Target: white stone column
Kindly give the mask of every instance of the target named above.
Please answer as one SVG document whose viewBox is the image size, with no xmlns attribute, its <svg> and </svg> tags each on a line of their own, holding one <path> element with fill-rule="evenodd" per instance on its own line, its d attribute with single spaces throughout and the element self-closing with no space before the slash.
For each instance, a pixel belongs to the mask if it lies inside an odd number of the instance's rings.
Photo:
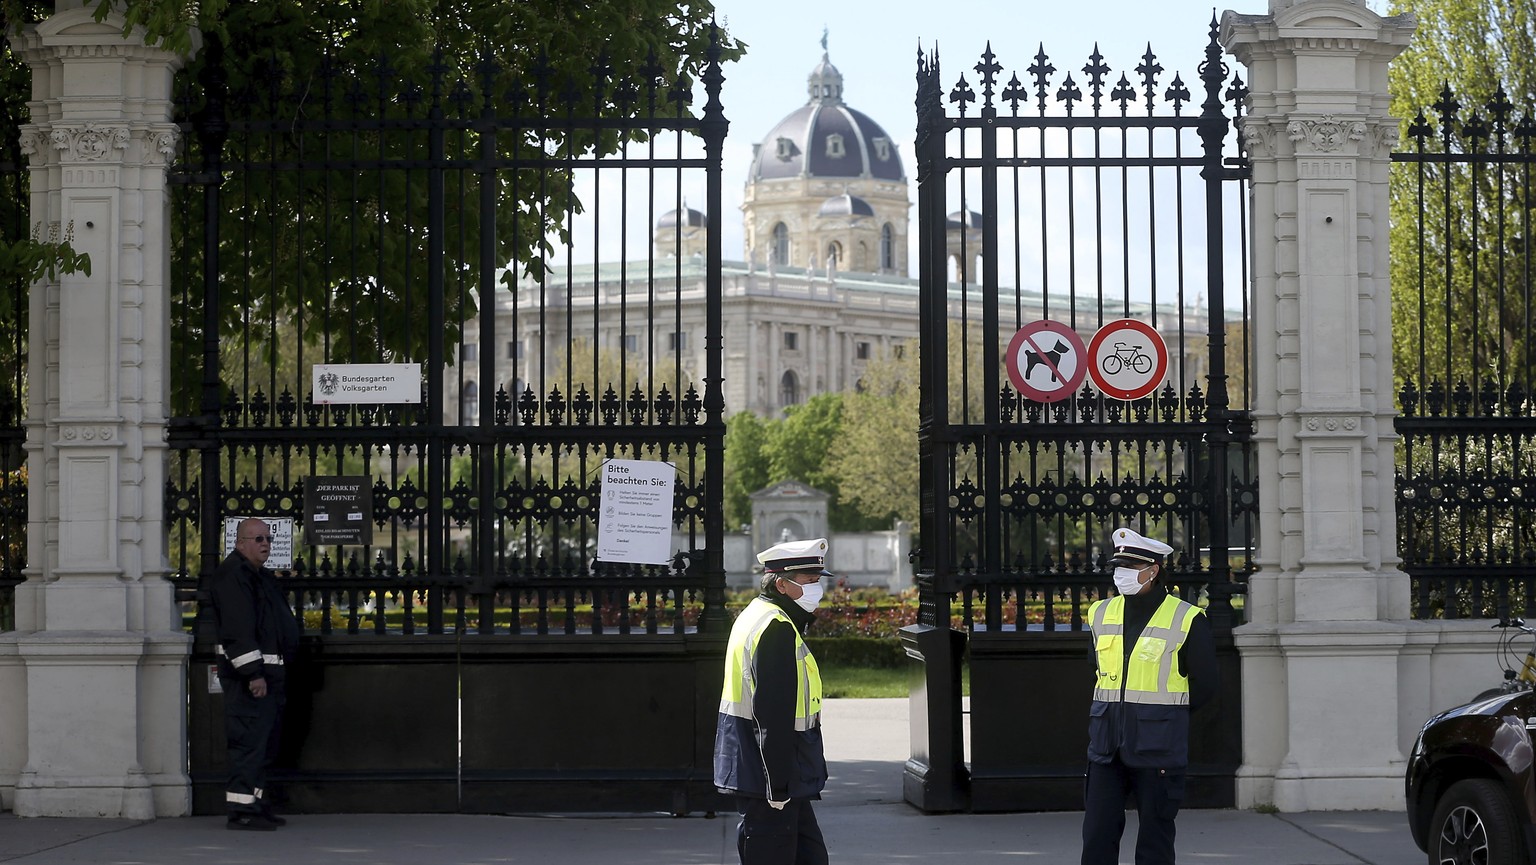
<svg viewBox="0 0 1536 865">
<path fill-rule="evenodd" d="M 186 669 L 189 640 L 181 631 L 168 571 L 162 500 L 166 474 L 169 349 L 169 206 L 165 174 L 179 135 L 171 121 L 171 77 L 184 58 L 145 46 L 137 34 L 124 38 L 118 16 L 99 23 L 77 3 L 59 3 L 64 10 L 16 37 L 14 45 L 33 71 L 32 120 L 22 131 L 22 146 L 31 163 L 31 222 L 72 236 L 74 249 L 90 255 L 91 271 L 31 287 L 28 416 L 29 509 L 27 581 L 18 588 L 18 629 L 0 649 L 0 660 L 23 667 L 22 691 L 4 695 L 25 704 L 25 761 L 16 778 L 12 805 L 17 815 L 146 818 L 189 813 L 190 791 L 186 770 Z"/>
<path fill-rule="evenodd" d="M 1251 226 L 1254 252 L 1255 413 L 1258 424 L 1261 532 L 1247 606 L 1249 622 L 1234 633 L 1243 658 L 1244 758 L 1236 792 L 1240 808 L 1270 802 L 1284 811 L 1331 809 L 1401 809 L 1405 747 L 1400 734 L 1399 668 L 1414 641 L 1406 576 L 1396 569 L 1390 302 L 1388 271 L 1388 173 L 1399 122 L 1388 116 L 1387 67 L 1414 32 L 1411 17 L 1380 18 L 1361 0 L 1271 0 L 1268 16 L 1224 14 L 1222 44 L 1248 67 L 1251 96 L 1242 131 L 1253 165 Z"/>
</svg>

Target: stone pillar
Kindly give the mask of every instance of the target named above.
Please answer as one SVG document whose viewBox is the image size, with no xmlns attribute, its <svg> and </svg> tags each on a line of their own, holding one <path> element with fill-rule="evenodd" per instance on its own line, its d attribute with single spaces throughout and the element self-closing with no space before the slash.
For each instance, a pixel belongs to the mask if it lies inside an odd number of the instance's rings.
<svg viewBox="0 0 1536 865">
<path fill-rule="evenodd" d="M 26 758 L 15 782 L 13 808 L 21 816 L 94 816 L 142 819 L 189 813 L 190 791 L 186 768 L 186 667 L 190 639 L 183 634 L 169 581 L 162 499 L 166 473 L 169 351 L 169 205 L 165 175 L 179 135 L 171 121 L 171 77 L 184 58 L 145 46 L 138 34 L 122 37 L 122 19 L 112 15 L 99 24 L 79 3 L 61 2 L 58 14 L 18 35 L 13 44 L 33 71 L 32 120 L 22 131 L 22 147 L 31 164 L 31 222 L 72 236 L 75 249 L 90 255 L 91 271 L 31 287 L 28 426 L 29 504 L 27 581 L 17 588 L 18 626 L 0 656 L 24 668 L 23 692 L 4 697 L 25 702 Z"/>
<path fill-rule="evenodd" d="M 1253 166 L 1254 377 L 1261 498 L 1258 572 L 1250 579 L 1246 624 L 1234 633 L 1243 658 L 1244 756 L 1236 793 L 1240 808 L 1270 802 L 1283 811 L 1402 808 L 1404 746 L 1400 733 L 1400 660 L 1412 641 L 1407 577 L 1396 569 L 1393 402 L 1388 254 L 1388 173 L 1399 122 L 1388 116 L 1387 67 L 1414 33 L 1411 17 L 1380 18 L 1361 0 L 1271 0 L 1268 16 L 1224 14 L 1222 44 L 1248 67 L 1251 92 L 1242 131 Z"/>
</svg>

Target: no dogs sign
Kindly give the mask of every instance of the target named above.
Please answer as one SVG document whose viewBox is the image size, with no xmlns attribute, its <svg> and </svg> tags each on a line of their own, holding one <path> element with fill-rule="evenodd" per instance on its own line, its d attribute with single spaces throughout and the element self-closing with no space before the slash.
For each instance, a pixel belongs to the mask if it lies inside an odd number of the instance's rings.
<svg viewBox="0 0 1536 865">
<path fill-rule="evenodd" d="M 1014 335 L 1007 349 L 1005 361 L 1010 379 L 1021 395 L 1039 402 L 1056 402 L 1070 397 L 1088 374 L 1087 353 L 1081 338 L 1067 323 L 1041 319 L 1025 325 Z"/>
</svg>

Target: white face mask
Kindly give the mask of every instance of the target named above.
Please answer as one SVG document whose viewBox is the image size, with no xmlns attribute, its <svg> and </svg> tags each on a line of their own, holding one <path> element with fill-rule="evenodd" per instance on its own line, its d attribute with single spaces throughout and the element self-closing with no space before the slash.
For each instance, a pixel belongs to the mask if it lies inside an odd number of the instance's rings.
<svg viewBox="0 0 1536 865">
<path fill-rule="evenodd" d="M 808 612 L 814 612 L 824 594 L 824 589 L 821 582 L 809 584 L 801 584 L 802 595 L 794 600 L 796 604 Z"/>
<path fill-rule="evenodd" d="M 1133 568 L 1123 567 L 1117 567 L 1114 571 L 1113 577 L 1115 586 L 1122 595 L 1136 595 L 1142 590 L 1143 586 L 1139 579 L 1139 571 Z"/>
</svg>

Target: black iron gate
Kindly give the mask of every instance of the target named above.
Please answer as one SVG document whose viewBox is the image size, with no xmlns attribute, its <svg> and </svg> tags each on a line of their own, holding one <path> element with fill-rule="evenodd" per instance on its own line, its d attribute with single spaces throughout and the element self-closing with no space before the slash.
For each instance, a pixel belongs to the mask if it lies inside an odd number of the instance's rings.
<svg viewBox="0 0 1536 865">
<path fill-rule="evenodd" d="M 303 625 L 303 655 L 294 669 L 280 778 L 296 808 L 334 811 L 713 810 L 710 746 L 725 632 L 720 470 L 723 443 L 718 232 L 710 232 L 701 263 L 648 228 L 690 193 L 720 214 L 722 44 L 717 38 L 699 67 L 611 69 L 605 58 L 519 58 L 516 70 L 495 54 L 459 60 L 427 47 L 351 67 L 338 57 L 205 50 L 181 95 L 183 146 L 171 178 L 176 190 L 172 467 L 166 497 L 176 581 L 185 600 L 222 557 L 230 517 L 263 517 L 278 528 L 274 556 L 292 555 L 279 577 Z M 669 566 L 599 563 L 594 556 L 602 463 L 620 457 L 676 464 L 674 558 Z M 199 625 L 193 664 L 191 771 L 197 812 L 221 811 L 224 756 L 219 696 L 213 692 L 211 635 Z M 305 536 L 304 481 L 320 476 L 363 477 L 372 494 L 372 543 L 354 546 L 315 546 Z M 419 403 L 321 404 L 313 365 L 388 363 L 420 369 Z M 691 106 L 696 81 L 709 101 Z"/>
<path fill-rule="evenodd" d="M 922 331 L 920 621 L 903 634 L 914 663 L 913 740 L 918 744 L 906 774 L 906 799 L 926 810 L 1079 809 L 1091 678 L 1083 622 L 1087 605 L 1108 593 L 1107 539 L 1113 528 L 1126 524 L 1176 547 L 1170 573 L 1182 596 L 1207 607 L 1218 636 L 1224 678 L 1221 699 L 1196 715 L 1189 802 L 1198 806 L 1231 806 L 1240 751 L 1238 667 L 1229 632 L 1242 616 L 1233 602 L 1251 570 L 1256 507 L 1247 394 L 1246 162 L 1237 151 L 1233 122 L 1246 90 L 1236 77 L 1228 84 L 1214 20 L 1200 75 L 1202 103 L 1176 73 L 1170 82 L 1150 48 L 1134 68 L 1116 76 L 1096 49 L 1081 72 L 1060 76 L 1042 49 L 1023 73 L 1007 79 L 990 46 L 975 67 L 977 87 L 964 74 L 946 92 L 937 55 L 919 59 L 917 106 Z M 1019 328 L 1042 318 L 1065 323 L 1085 340 L 1112 319 L 1137 319 L 1157 329 L 1168 346 L 1168 368 L 1151 394 L 1124 402 L 1089 384 L 1059 393 L 1020 394 L 1005 373 L 1004 347 Z M 962 760 L 961 655 L 970 659 L 970 762 Z M 1067 372 L 1050 367 L 1046 392 Z"/>
<path fill-rule="evenodd" d="M 18 261 L 0 262 L 0 633 L 15 629 L 15 588 L 21 581 L 26 559 L 27 512 L 23 418 L 25 414 L 28 285 Z M 29 177 L 21 146 L 21 125 L 28 118 L 24 88 L 5 87 L 0 94 L 0 243 L 12 250 L 29 237 L 30 225 L 27 216 Z M 22 69 L 7 47 L 0 50 L 0 81 L 9 85 Z"/>
<path fill-rule="evenodd" d="M 1526 495 L 1536 471 L 1536 342 L 1533 338 L 1532 274 L 1536 264 L 1530 241 L 1536 208 L 1531 192 L 1536 154 L 1536 114 L 1528 103 L 1518 108 L 1501 87 L 1485 98 L 1459 95 L 1446 86 L 1426 114 L 1422 107 L 1408 127 L 1410 149 L 1392 154 L 1393 255 L 1394 353 L 1400 412 L 1393 425 L 1400 436 L 1396 483 L 1399 553 L 1412 582 L 1412 615 L 1417 618 L 1536 618 L 1536 520 Z"/>
</svg>

